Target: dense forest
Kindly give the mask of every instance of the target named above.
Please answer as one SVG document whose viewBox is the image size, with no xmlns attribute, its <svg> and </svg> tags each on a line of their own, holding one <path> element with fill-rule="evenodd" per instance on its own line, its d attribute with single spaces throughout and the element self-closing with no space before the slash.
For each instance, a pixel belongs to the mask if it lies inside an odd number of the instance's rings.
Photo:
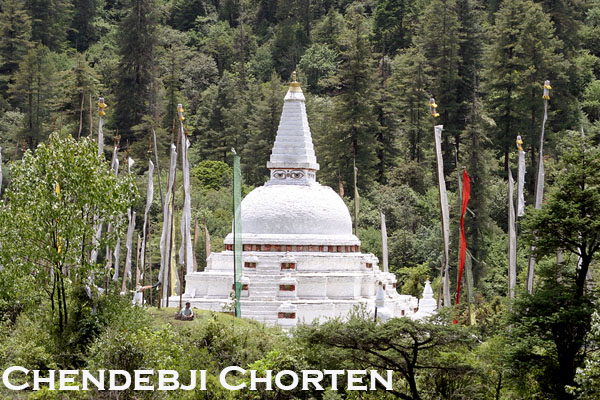
<svg viewBox="0 0 600 400">
<path fill-rule="evenodd" d="M 362 398 L 440 399 L 598 398 L 600 321 L 597 312 L 597 264 L 600 241 L 600 2 L 553 0 L 0 0 L 0 147 L 3 176 L 0 195 L 0 367 L 28 365 L 32 368 L 111 367 L 127 369 L 153 366 L 186 368 L 203 362 L 215 369 L 228 363 L 274 369 L 385 366 L 400 372 L 403 380 L 393 393 L 364 394 Z M 453 295 L 457 285 L 461 177 L 464 169 L 471 178 L 471 196 L 464 222 L 470 271 L 463 286 L 469 290 L 467 301 L 435 318 L 459 321 L 458 327 L 398 321 L 380 325 L 359 318 L 300 328 L 291 337 L 251 324 L 237 328 L 212 315 L 202 320 L 189 343 L 186 327 L 168 328 L 145 311 L 135 311 L 119 299 L 120 285 L 99 301 L 87 300 L 83 281 L 70 277 L 55 290 L 37 269 L 65 248 L 86 277 L 95 267 L 84 263 L 84 249 L 68 248 L 59 236 L 49 238 L 48 247 L 13 243 L 16 236 L 37 244 L 58 219 L 81 215 L 82 222 L 68 227 L 85 241 L 94 214 L 80 203 L 88 200 L 108 215 L 124 214 L 130 206 L 137 212 L 137 229 L 143 225 L 148 159 L 159 160 L 150 219 L 149 262 L 156 276 L 160 264 L 159 243 L 170 144 L 177 138 L 177 104 L 184 104 L 184 127 L 189 136 L 195 253 L 201 270 L 208 250 L 221 251 L 232 220 L 232 147 L 241 157 L 244 194 L 269 179 L 266 165 L 276 134 L 284 96 L 294 70 L 306 96 L 308 116 L 320 167 L 317 180 L 337 190 L 354 213 L 354 163 L 357 167 L 360 198 L 358 232 L 363 250 L 381 257 L 380 212 L 386 213 L 390 270 L 398 276 L 398 292 L 420 297 L 427 278 L 438 295 L 443 254 L 433 125 L 443 125 L 442 156 L 450 207 L 450 282 Z M 509 175 L 517 172 L 517 135 L 521 135 L 525 157 L 525 216 L 518 218 L 517 286 L 515 299 L 508 299 Z M 115 177 L 92 157 L 98 132 L 98 97 L 105 100 L 103 160 L 110 160 L 114 144 L 119 144 L 119 159 L 134 158 L 132 170 Z M 543 149 L 546 188 L 542 209 L 533 210 L 544 111 L 543 86 L 547 79 L 551 84 Z M 246 393 L 244 398 L 359 398 L 354 393 Z M 51 211 L 63 181 L 81 196 L 57 215 Z M 537 257 L 533 290 L 526 291 L 527 265 L 531 254 Z M 411 345 L 432 363 L 409 362 L 407 352 Z M 36 221 L 32 214 L 47 220 L 19 237 L 16 231 Z M 418 335 L 438 337 L 432 347 L 419 348 Z M 242 398 L 225 392 L 188 398 Z M 104 168 L 106 177 L 89 178 L 89 170 Z M 439 115 L 433 118 L 428 105 L 434 97 Z M 128 228 L 117 224 L 111 243 Z M 45 184 L 52 199 L 37 192 Z M 181 213 L 181 196 L 177 196 L 176 213 Z"/>
</svg>

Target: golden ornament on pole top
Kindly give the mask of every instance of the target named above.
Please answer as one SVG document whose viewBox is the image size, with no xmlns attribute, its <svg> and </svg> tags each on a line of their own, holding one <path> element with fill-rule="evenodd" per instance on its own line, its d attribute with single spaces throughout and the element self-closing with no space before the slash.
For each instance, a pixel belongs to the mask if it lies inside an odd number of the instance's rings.
<svg viewBox="0 0 600 400">
<path fill-rule="evenodd" d="M 516 141 L 516 143 L 518 151 L 523 151 L 523 146 L 522 148 L 523 141 L 520 135 L 518 135 Z"/>
<path fill-rule="evenodd" d="M 432 117 L 436 118 L 440 116 L 441 115 L 437 112 L 437 108 L 439 106 L 435 103 L 435 99 L 432 97 L 429 102 L 430 110 Z"/>
<path fill-rule="evenodd" d="M 546 100 L 549 100 L 550 98 L 550 91 L 552 88 L 549 80 L 545 80 L 543 88 L 544 88 L 543 94 L 543 98 Z"/>
<path fill-rule="evenodd" d="M 104 98 L 102 97 L 100 97 L 98 103 L 98 115 L 102 117 L 106 115 L 106 113 L 104 110 L 107 106 L 108 105 L 104 102 Z"/>
</svg>

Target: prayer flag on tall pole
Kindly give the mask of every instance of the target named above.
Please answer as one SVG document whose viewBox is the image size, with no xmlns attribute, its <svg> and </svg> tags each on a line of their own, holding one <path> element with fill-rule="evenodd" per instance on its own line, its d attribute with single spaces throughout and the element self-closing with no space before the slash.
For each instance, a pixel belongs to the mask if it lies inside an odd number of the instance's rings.
<svg viewBox="0 0 600 400">
<path fill-rule="evenodd" d="M 148 218 L 149 212 L 153 199 L 154 186 L 153 181 L 153 177 L 154 165 L 150 159 L 149 161 L 148 172 L 148 176 L 147 193 L 145 210 L 144 215 L 144 219 L 142 233 L 141 256 L 141 266 L 142 276 L 144 276 L 145 269 L 146 263 L 146 257 L 145 259 L 146 250 L 148 223 Z"/>
<path fill-rule="evenodd" d="M 388 271 L 389 273 L 388 258 L 387 235 L 387 233 L 385 215 L 382 211 L 380 211 L 381 221 L 382 248 L 383 266 L 383 271 L 387 273 Z"/>
<path fill-rule="evenodd" d="M 441 148 L 443 125 L 435 125 L 435 118 L 439 117 L 437 110 L 437 105 L 434 98 L 431 98 L 429 103 L 432 119 L 434 126 L 434 133 L 436 156 L 439 194 L 441 217 L 443 248 L 443 256 L 440 277 L 442 282 L 443 292 L 444 306 L 451 306 L 449 280 L 449 208 L 444 174 L 442 152 Z M 441 300 L 438 297 L 438 302 Z"/>
<path fill-rule="evenodd" d="M 136 251 L 136 266 L 135 283 L 134 287 L 136 291 L 140 285 L 141 272 L 140 271 L 139 264 L 141 245 L 141 237 L 138 233 Z"/>
<path fill-rule="evenodd" d="M 233 148 L 232 150 L 234 154 L 233 161 L 233 171 L 234 175 L 233 186 L 234 214 L 234 227 L 233 231 L 234 241 L 234 277 L 235 299 L 235 317 L 241 317 L 241 302 L 240 304 L 242 285 L 242 270 L 241 266 L 242 262 L 242 232 L 241 209 L 241 175 L 240 158 Z"/>
<path fill-rule="evenodd" d="M 135 228 L 135 218 L 136 214 L 131 207 L 127 210 L 128 222 L 128 226 L 126 238 L 126 255 L 124 271 L 123 277 L 122 292 L 125 292 L 126 288 L 126 282 L 127 280 L 131 281 L 132 277 L 131 270 L 132 261 L 133 243 L 133 235 Z M 132 173 L 131 172 L 131 168 L 134 164 L 134 160 L 129 156 L 127 160 L 128 174 Z"/>
<path fill-rule="evenodd" d="M 195 222 L 194 234 L 193 247 L 193 259 L 194 263 L 193 268 L 193 272 L 197 272 L 198 270 L 196 254 L 198 238 L 199 234 L 199 227 L 198 220 L 196 217 Z"/>
<path fill-rule="evenodd" d="M 358 238 L 359 213 L 359 207 L 360 199 L 357 184 L 357 178 L 358 170 L 356 166 L 355 159 L 353 160 L 354 192 L 354 216 L 355 234 Z"/>
<path fill-rule="evenodd" d="M 462 276 L 465 264 L 466 252 L 466 242 L 464 224 L 464 218 L 467 208 L 468 203 L 470 198 L 470 193 L 471 189 L 470 184 L 470 178 L 465 170 L 463 170 L 462 191 L 462 205 L 460 221 L 460 238 L 459 261 L 459 266 L 457 287 L 456 300 L 455 304 L 459 305 Z"/>
<path fill-rule="evenodd" d="M 206 225 L 204 225 L 205 239 L 205 248 L 206 258 L 208 258 L 210 256 L 211 252 L 211 243 L 210 234 L 208 230 Z"/>
<path fill-rule="evenodd" d="M 161 172 L 159 162 L 157 145 L 156 134 L 154 129 L 152 129 L 154 146 L 155 158 L 158 175 L 158 182 L 161 204 L 164 208 L 164 203 L 162 191 L 161 174 Z"/>
<path fill-rule="evenodd" d="M 174 296 L 181 292 L 179 276 L 177 272 L 176 253 L 174 235 L 172 231 L 171 236 L 169 264 L 170 268 L 169 275 L 169 289 L 170 287 L 169 295 Z M 172 224 L 174 217 L 174 210 L 173 212 L 174 205 L 171 201 L 170 206 L 171 210 L 170 211 L 172 219 Z M 168 298 L 165 298 L 166 305 L 168 308 Z M 173 224 L 171 226 L 173 229 Z"/>
<path fill-rule="evenodd" d="M 166 305 L 166 301 L 168 294 L 167 288 L 168 284 L 168 278 L 170 267 L 170 261 L 171 233 L 172 216 L 171 214 L 172 208 L 171 206 L 172 198 L 171 194 L 174 186 L 176 162 L 177 157 L 176 146 L 171 143 L 170 160 L 170 164 L 168 180 L 167 192 L 165 201 L 163 205 L 163 225 L 160 242 L 160 246 L 161 264 L 158 277 L 158 281 L 162 286 L 162 300 Z"/>
<path fill-rule="evenodd" d="M 525 210 L 524 189 L 525 175 L 526 171 L 525 162 L 525 153 L 522 146 L 523 142 L 519 134 L 516 141 L 518 152 L 518 166 L 517 189 L 517 217 L 524 216 Z"/>
<path fill-rule="evenodd" d="M 0 195 L 2 192 L 2 182 L 3 178 L 2 171 L 2 152 L 1 154 L 2 147 L 0 147 Z"/>
<path fill-rule="evenodd" d="M 509 233 L 508 248 L 508 288 L 509 298 L 513 299 L 515 295 L 516 279 L 517 238 L 516 234 L 515 217 L 515 213 L 513 199 L 513 191 L 514 183 L 511 170 L 509 168 L 508 175 L 508 202 L 509 214 L 508 229 Z"/>
<path fill-rule="evenodd" d="M 184 195 L 184 200 L 180 227 L 182 242 L 179 252 L 179 263 L 185 266 L 186 274 L 193 272 L 193 253 L 191 235 L 191 203 L 189 171 L 188 148 L 190 147 L 190 143 L 184 130 L 183 121 L 185 118 L 183 114 L 183 107 L 179 103 L 177 108 L 180 124 L 181 147 L 182 163 L 182 176 Z"/>
<path fill-rule="evenodd" d="M 103 122 L 103 118 L 106 114 L 105 110 L 104 110 L 107 106 L 105 102 L 103 97 L 100 97 L 98 101 L 98 112 L 99 118 L 97 143 L 98 147 L 98 156 L 101 156 L 103 154 L 104 150 Z"/>
<path fill-rule="evenodd" d="M 133 239 L 133 235 L 135 228 L 135 220 L 136 212 L 130 208 L 128 211 L 128 221 L 129 221 L 126 239 L 126 258 L 124 270 L 123 274 L 123 278 L 121 290 L 123 295 L 126 291 L 126 283 L 129 279 L 130 282 L 132 278 L 131 268 L 132 264 Z"/>
<path fill-rule="evenodd" d="M 114 281 L 118 280 L 119 269 L 120 251 L 120 238 L 118 237 L 114 250 L 112 254 L 109 248 L 107 246 L 107 267 L 110 268 L 110 258 L 113 257 L 115 261 L 113 261 L 115 269 L 112 279 Z M 120 137 L 116 135 L 111 162 L 111 167 L 116 177 L 118 175 L 119 167 L 118 153 L 119 147 L 119 143 Z M 108 231 L 112 232 L 113 228 L 113 224 L 109 222 Z M 120 219 L 121 215 L 116 218 Z"/>
<path fill-rule="evenodd" d="M 540 138 L 539 155 L 534 204 L 534 209 L 540 209 L 542 204 L 543 198 L 545 175 L 543 157 L 543 151 L 545 124 L 547 119 L 548 102 L 550 98 L 550 92 L 551 88 L 549 80 L 546 80 L 543 87 L 544 113 Z M 533 291 L 534 271 L 536 262 L 535 256 L 530 254 L 527 277 L 527 289 L 530 295 Z M 535 252 L 535 247 L 531 246 L 531 253 Z"/>
</svg>

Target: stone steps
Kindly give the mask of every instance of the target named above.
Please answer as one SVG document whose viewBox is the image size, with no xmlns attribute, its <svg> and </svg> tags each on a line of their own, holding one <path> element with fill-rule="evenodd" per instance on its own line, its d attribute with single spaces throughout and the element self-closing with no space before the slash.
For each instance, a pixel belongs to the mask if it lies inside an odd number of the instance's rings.
<svg viewBox="0 0 600 400">
<path fill-rule="evenodd" d="M 278 320 L 278 313 L 279 303 L 272 301 L 273 297 L 271 296 L 262 301 L 259 300 L 247 301 L 242 300 L 241 307 L 242 311 L 242 315 L 244 318 L 248 318 L 270 325 L 276 325 Z"/>
</svg>

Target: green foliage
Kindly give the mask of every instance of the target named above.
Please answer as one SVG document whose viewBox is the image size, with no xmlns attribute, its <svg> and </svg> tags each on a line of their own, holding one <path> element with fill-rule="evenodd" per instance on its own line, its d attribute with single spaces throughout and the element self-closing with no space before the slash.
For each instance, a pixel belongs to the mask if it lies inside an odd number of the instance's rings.
<svg viewBox="0 0 600 400">
<path fill-rule="evenodd" d="M 32 274 L 37 290 L 46 292 L 53 312 L 58 312 L 58 328 L 61 334 L 68 320 L 67 302 L 72 297 L 69 276 L 73 278 L 75 287 L 94 272 L 102 272 L 103 268 L 89 264 L 84 256 L 87 250 L 92 250 L 91 238 L 94 234 L 94 216 L 115 223 L 115 232 L 108 234 L 99 242 L 98 247 L 104 248 L 108 241 L 114 240 L 116 234 L 121 232 L 123 223 L 117 217 L 125 212 L 128 206 L 135 198 L 136 192 L 129 179 L 118 178 L 109 172 L 109 166 L 97 156 L 97 146 L 86 138 L 78 142 L 71 138 L 63 138 L 53 133 L 48 143 L 39 145 L 35 152 L 26 152 L 22 163 L 15 164 L 12 173 L 12 181 L 4 196 L 4 205 L 0 212 L 0 222 L 1 259 L 4 266 L 3 274 Z M 26 292 L 18 296 L 27 296 Z"/>
<path fill-rule="evenodd" d="M 345 187 L 353 187 L 353 166 L 355 161 L 361 177 L 374 175 L 377 162 L 376 153 L 378 145 L 375 140 L 379 125 L 374 110 L 373 98 L 374 92 L 374 78 L 371 71 L 373 63 L 371 47 L 369 41 L 371 33 L 361 7 L 357 5 L 349 15 L 348 28 L 341 37 L 341 61 L 338 72 L 339 85 L 339 94 L 335 97 L 334 108 L 330 116 L 331 120 L 326 143 L 319 152 L 323 171 L 326 181 L 334 183 L 339 175 Z M 359 179 L 358 185 L 361 190 L 367 188 L 366 179 Z"/>
<path fill-rule="evenodd" d="M 30 50 L 23 59 L 14 75 L 14 82 L 9 85 L 9 93 L 12 99 L 25 113 L 25 125 L 19 137 L 20 142 L 25 142 L 22 148 L 34 149 L 38 143 L 47 138 L 49 131 L 48 118 L 53 108 L 52 100 L 57 83 L 56 76 L 56 67 L 53 55 L 46 47 L 40 45 Z"/>
<path fill-rule="evenodd" d="M 123 142 L 134 139 L 132 128 L 142 122 L 142 117 L 150 112 L 149 101 L 155 89 L 152 84 L 154 78 L 152 74 L 155 61 L 154 52 L 157 42 L 158 7 L 156 0 L 131 0 L 127 3 L 128 7 L 127 14 L 120 23 L 118 39 L 118 52 L 120 56 L 118 65 L 114 116 L 116 124 L 120 131 Z"/>
<path fill-rule="evenodd" d="M 218 189 L 231 183 L 232 177 L 232 168 L 222 161 L 216 161 L 206 160 L 200 162 L 192 169 L 190 173 L 199 180 L 203 188 L 210 189 Z"/>
<path fill-rule="evenodd" d="M 31 18 L 27 13 L 23 6 L 23 2 L 18 0 L 6 0 L 1 3 L 0 24 L 0 59 L 1 60 L 0 72 L 3 76 L 3 85 L 6 85 L 6 81 L 10 79 L 10 75 L 16 71 L 19 63 L 25 56 L 31 44 Z"/>
<path fill-rule="evenodd" d="M 598 194 L 600 149 L 575 132 L 565 138 L 563 155 L 554 186 L 547 195 L 546 203 L 542 209 L 530 212 L 525 222 L 531 244 L 535 245 L 538 258 L 550 256 L 554 257 L 557 251 L 564 251 L 564 261 L 558 264 L 553 262 L 541 263 L 538 269 L 538 281 L 535 292 L 531 295 L 522 296 L 515 304 L 515 313 L 512 319 L 515 323 L 514 337 L 518 338 L 514 351 L 511 355 L 511 362 L 521 371 L 527 371 L 538 383 L 542 391 L 550 398 L 571 398 L 565 391 L 565 386 L 573 386 L 576 369 L 582 364 L 585 339 L 590 329 L 591 317 L 594 310 L 593 293 L 586 284 L 591 261 L 595 258 L 600 250 L 600 192 Z"/>
<path fill-rule="evenodd" d="M 330 49 L 327 45 L 318 44 L 314 44 L 306 50 L 299 63 L 298 67 L 301 72 L 306 78 L 306 86 L 309 91 L 319 93 L 323 91 L 323 84 L 320 80 L 329 78 L 336 71 L 336 61 L 337 55 L 335 51 Z"/>
<path fill-rule="evenodd" d="M 412 35 L 414 32 L 414 22 L 412 22 L 415 15 L 415 9 L 416 3 L 408 1 L 379 0 L 377 3 L 374 16 L 375 28 L 374 27 L 375 38 L 379 43 L 379 48 L 386 54 L 393 54 L 399 49 L 407 47 L 411 44 Z"/>
<path fill-rule="evenodd" d="M 496 121 L 494 141 L 497 151 L 504 156 L 504 170 L 508 169 L 509 154 L 517 134 L 522 134 L 525 150 L 533 155 L 539 144 L 539 129 L 543 103 L 539 99 L 543 82 L 549 78 L 556 94 L 561 95 L 559 88 L 564 85 L 564 74 L 565 64 L 563 56 L 559 53 L 560 43 L 554 36 L 554 28 L 548 15 L 544 13 L 539 5 L 527 0 L 512 0 L 504 3 L 496 14 L 496 23 L 490 33 L 493 39 L 486 51 L 486 67 L 484 73 L 487 78 L 488 103 L 492 118 Z M 552 104 L 560 107 L 560 103 L 553 100 Z M 528 158 L 533 162 L 533 156 Z"/>
<path fill-rule="evenodd" d="M 68 0 L 26 0 L 25 6 L 31 16 L 32 30 L 32 40 L 38 42 L 54 51 L 59 50 L 66 44 L 67 34 L 68 30 L 64 28 L 69 27 L 72 20 L 73 14 L 73 3 Z"/>
<path fill-rule="evenodd" d="M 424 379 L 443 379 L 450 366 L 459 375 L 465 376 L 471 372 L 471 367 L 463 361 L 459 361 L 461 352 L 466 351 L 473 345 L 473 340 L 463 327 L 447 325 L 441 321 L 416 322 L 406 318 L 395 318 L 383 323 L 376 323 L 365 310 L 356 310 L 346 322 L 331 320 L 319 325 L 315 324 L 298 327 L 297 334 L 299 340 L 313 348 L 312 357 L 318 357 L 315 361 L 323 368 L 329 365 L 335 365 L 338 369 L 356 366 L 371 368 L 390 369 L 396 372 L 396 384 L 392 393 L 399 397 L 407 399 L 422 399 L 430 388 L 427 384 L 421 386 Z M 464 384 L 450 394 L 456 395 L 468 385 Z M 444 398 L 449 392 L 437 393 Z"/>
<path fill-rule="evenodd" d="M 600 374 L 600 360 L 598 356 L 597 345 L 600 339 L 600 317 L 597 312 L 592 315 L 592 325 L 589 338 L 590 340 L 590 344 L 595 345 L 596 348 L 589 352 L 584 365 L 580 368 L 578 368 L 575 376 L 575 380 L 577 387 L 570 386 L 567 390 L 569 394 L 574 394 L 576 399 L 583 400 L 591 400 L 597 398 L 600 394 L 600 384 L 598 377 Z"/>
</svg>

